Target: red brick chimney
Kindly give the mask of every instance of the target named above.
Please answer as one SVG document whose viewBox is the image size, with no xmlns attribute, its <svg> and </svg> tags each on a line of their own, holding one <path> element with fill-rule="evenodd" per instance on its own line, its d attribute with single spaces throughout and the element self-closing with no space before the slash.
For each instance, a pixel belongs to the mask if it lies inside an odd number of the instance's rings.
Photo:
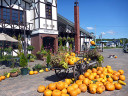
<svg viewBox="0 0 128 96">
<path fill-rule="evenodd" d="M 80 50 L 80 31 L 79 18 L 79 4 L 78 0 L 76 0 L 74 4 L 74 15 L 75 27 L 74 25 L 75 29 L 75 52 L 79 52 Z"/>
</svg>

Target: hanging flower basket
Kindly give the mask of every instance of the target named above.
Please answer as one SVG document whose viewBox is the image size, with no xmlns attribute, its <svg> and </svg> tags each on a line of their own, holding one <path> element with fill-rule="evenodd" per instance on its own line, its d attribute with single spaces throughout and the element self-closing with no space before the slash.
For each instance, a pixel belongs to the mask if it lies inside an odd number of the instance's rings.
<svg viewBox="0 0 128 96">
<path fill-rule="evenodd" d="M 67 38 L 68 42 L 71 42 L 71 38 L 69 37 Z"/>
<path fill-rule="evenodd" d="M 71 38 L 71 42 L 74 42 L 74 38 Z"/>
<path fill-rule="evenodd" d="M 67 40 L 66 37 L 63 37 L 63 41 L 66 41 Z"/>
</svg>

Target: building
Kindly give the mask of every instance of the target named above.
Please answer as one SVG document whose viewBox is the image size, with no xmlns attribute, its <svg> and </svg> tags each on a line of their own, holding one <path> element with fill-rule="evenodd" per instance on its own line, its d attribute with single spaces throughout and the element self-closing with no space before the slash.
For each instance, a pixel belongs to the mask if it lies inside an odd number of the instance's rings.
<svg viewBox="0 0 128 96">
<path fill-rule="evenodd" d="M 58 37 L 60 36 L 64 37 L 65 35 L 66 37 L 69 36 L 75 38 L 75 42 L 73 43 L 75 47 L 75 51 L 85 50 L 84 49 L 85 45 L 86 47 L 89 46 L 89 42 L 94 38 L 94 36 L 90 34 L 90 33 L 83 29 L 79 26 L 79 5 L 77 0 L 74 4 L 74 15 L 75 21 L 74 23 L 65 18 L 57 13 L 57 0 L 0 0 L 0 32 L 3 32 L 11 36 L 16 35 L 14 36 L 18 36 L 20 33 L 22 37 L 26 36 L 25 42 L 26 40 L 27 44 L 28 45 L 32 45 L 36 48 L 35 49 L 33 52 L 34 54 L 41 49 L 42 43 L 44 46 L 50 46 L 54 51 L 54 52 L 58 50 Z"/>
</svg>

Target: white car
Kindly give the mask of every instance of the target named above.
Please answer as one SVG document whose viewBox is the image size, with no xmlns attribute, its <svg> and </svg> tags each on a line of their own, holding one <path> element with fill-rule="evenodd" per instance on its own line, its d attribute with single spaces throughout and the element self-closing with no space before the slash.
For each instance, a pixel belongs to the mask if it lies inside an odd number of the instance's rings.
<svg viewBox="0 0 128 96">
<path fill-rule="evenodd" d="M 123 50 L 124 52 L 128 52 L 128 43 L 124 45 Z"/>
</svg>

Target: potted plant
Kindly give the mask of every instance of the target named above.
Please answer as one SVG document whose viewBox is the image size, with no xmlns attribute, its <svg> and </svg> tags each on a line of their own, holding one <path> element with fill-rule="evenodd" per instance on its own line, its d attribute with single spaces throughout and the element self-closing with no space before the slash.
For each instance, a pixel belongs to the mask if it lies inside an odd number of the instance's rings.
<svg viewBox="0 0 128 96">
<path fill-rule="evenodd" d="M 21 68 L 21 75 L 27 75 L 28 73 L 28 68 L 26 68 L 28 64 L 28 63 L 27 59 L 23 53 L 22 52 L 20 59 L 20 66 L 24 68 Z"/>
<path fill-rule="evenodd" d="M 40 64 L 36 64 L 32 69 L 34 70 L 32 71 L 39 71 L 44 67 Z"/>
<path fill-rule="evenodd" d="M 41 51 L 39 51 L 36 53 L 37 59 L 42 60 L 43 54 L 42 55 Z"/>
<path fill-rule="evenodd" d="M 10 76 L 13 77 L 14 77 L 18 76 L 18 69 L 15 68 L 10 71 Z"/>
</svg>

